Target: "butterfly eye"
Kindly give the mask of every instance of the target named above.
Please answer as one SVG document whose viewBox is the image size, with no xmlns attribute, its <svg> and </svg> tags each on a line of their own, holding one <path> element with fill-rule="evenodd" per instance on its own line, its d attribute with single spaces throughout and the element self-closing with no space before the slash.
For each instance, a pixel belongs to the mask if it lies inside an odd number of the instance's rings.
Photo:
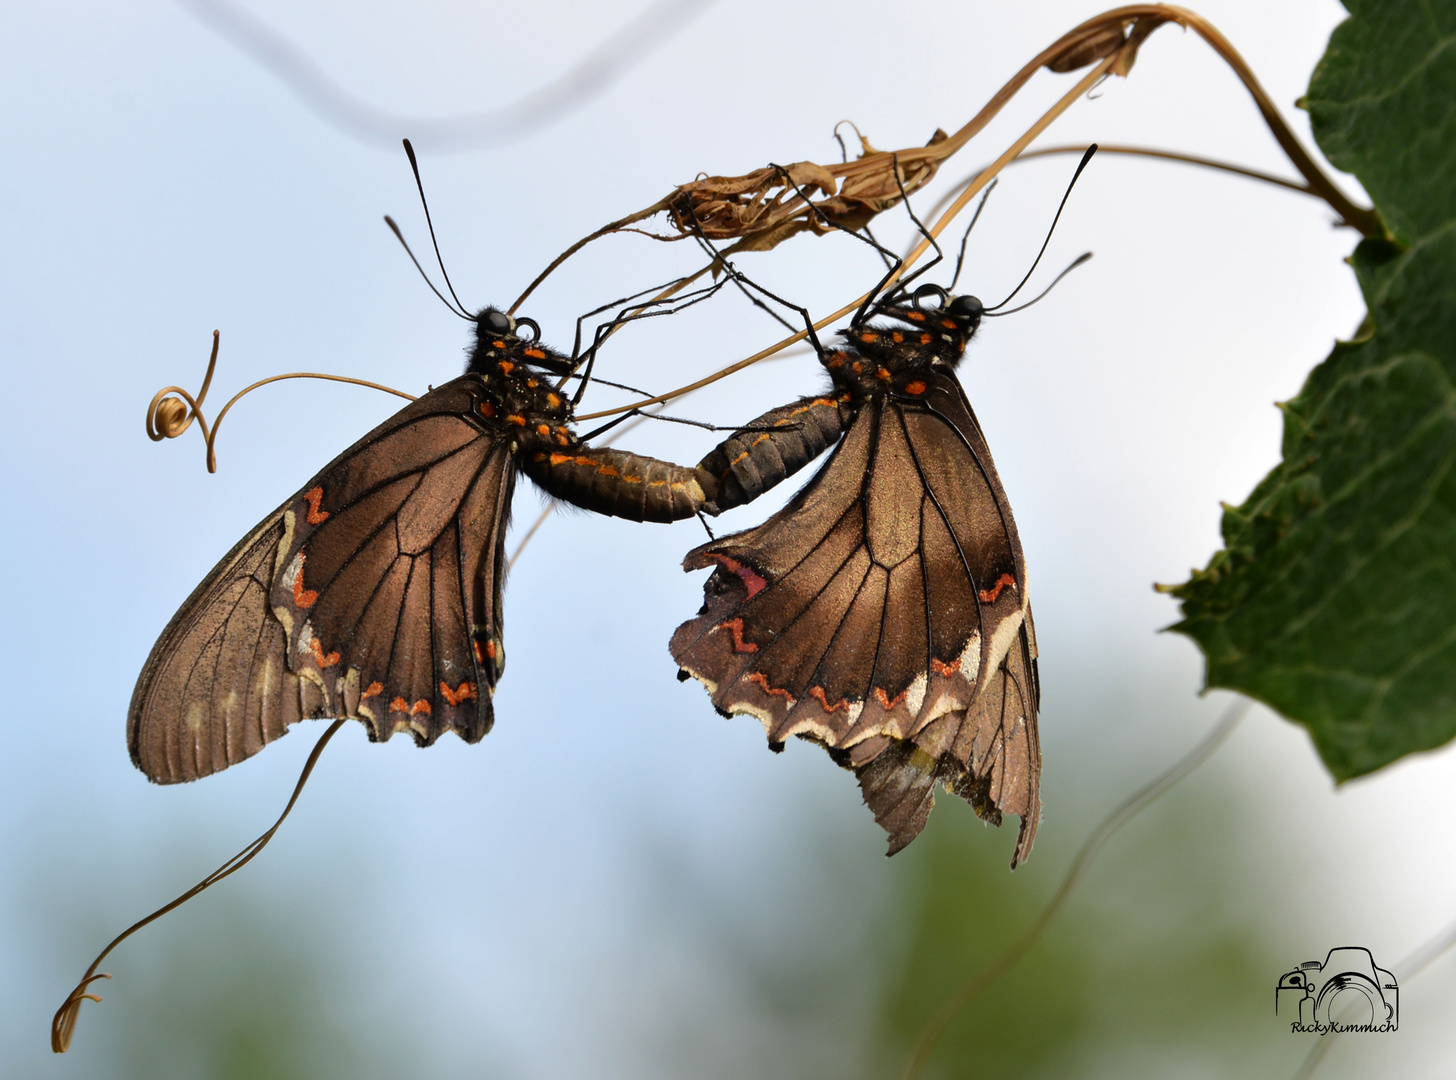
<svg viewBox="0 0 1456 1080">
<path fill-rule="evenodd" d="M 913 305 L 918 310 L 924 310 L 922 302 L 926 297 L 933 296 L 937 298 L 936 308 L 946 307 L 948 295 L 945 289 L 937 285 L 931 284 L 925 284 L 916 288 L 913 294 Z"/>
<path fill-rule="evenodd" d="M 484 328 L 497 335 L 510 333 L 513 328 L 512 320 L 504 313 L 495 309 L 487 309 L 478 316 L 477 322 Z"/>
<path fill-rule="evenodd" d="M 947 306 L 947 313 L 953 317 L 973 323 L 978 322 L 984 313 L 983 303 L 976 297 L 968 294 L 954 298 Z"/>
<path fill-rule="evenodd" d="M 524 340 L 526 340 L 530 343 L 539 342 L 541 333 L 539 326 L 535 321 L 529 318 L 520 318 L 515 321 L 515 333 Z M 528 328 L 532 331 L 529 339 L 525 339 L 521 332 L 522 328 Z"/>
</svg>

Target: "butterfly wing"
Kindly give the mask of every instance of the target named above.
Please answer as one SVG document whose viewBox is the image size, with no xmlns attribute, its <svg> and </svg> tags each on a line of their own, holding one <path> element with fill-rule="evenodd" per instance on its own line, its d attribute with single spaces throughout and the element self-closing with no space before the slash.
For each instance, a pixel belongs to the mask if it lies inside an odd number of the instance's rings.
<svg viewBox="0 0 1456 1080">
<path fill-rule="evenodd" d="M 699 615 L 677 629 L 670 646 L 681 669 L 704 682 L 720 711 L 757 715 L 775 746 L 795 734 L 817 741 L 858 774 L 867 800 L 898 851 L 924 827 L 936 782 L 967 798 L 988 821 L 1010 811 L 1023 818 L 1015 861 L 1028 854 L 1039 817 L 1035 647 L 1020 544 L 1006 498 L 977 420 L 952 374 L 935 369 L 922 380 L 915 398 L 879 398 L 865 404 L 823 468 L 784 509 L 757 528 L 715 541 L 688 553 L 685 569 L 714 567 Z"/>
<path fill-rule="evenodd" d="M 127 724 L 133 762 L 155 782 L 170 783 L 204 777 L 252 755 L 303 717 L 348 717 L 363 720 L 375 742 L 406 729 L 424 746 L 449 729 L 474 743 L 492 726 L 491 692 L 503 668 L 501 597 L 504 573 L 503 542 L 514 479 L 509 441 L 478 418 L 480 380 L 468 374 L 420 398 L 350 447 L 236 546 L 194 591 L 155 644 L 134 691 Z"/>
</svg>

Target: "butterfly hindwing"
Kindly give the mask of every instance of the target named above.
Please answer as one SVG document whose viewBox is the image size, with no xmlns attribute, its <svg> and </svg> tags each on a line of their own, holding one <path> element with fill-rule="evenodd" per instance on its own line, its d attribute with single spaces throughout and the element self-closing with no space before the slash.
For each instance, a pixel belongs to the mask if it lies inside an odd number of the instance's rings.
<svg viewBox="0 0 1456 1080">
<path fill-rule="evenodd" d="M 502 543 L 514 478 L 508 441 L 475 417 L 481 382 L 469 374 L 433 391 L 392 417 L 343 453 L 240 543 L 195 590 L 155 645 L 133 695 L 128 724 L 132 760 L 152 779 L 166 784 L 207 775 L 252 755 L 302 717 L 347 717 L 363 720 L 375 741 L 406 729 L 422 744 L 453 728 L 470 742 L 484 736 L 492 720 L 490 695 L 504 661 L 501 640 Z"/>
<path fill-rule="evenodd" d="M 887 394 L 865 402 L 826 463 L 785 508 L 757 528 L 717 540 L 688 553 L 685 569 L 714 567 L 701 613 L 676 631 L 670 647 L 681 668 L 705 683 L 720 711 L 755 714 L 775 745 L 796 734 L 819 742 L 859 775 L 866 799 L 898 850 L 922 829 L 936 782 L 967 798 L 988 821 L 1012 811 L 1024 820 L 1016 860 L 1028 852 L 1039 814 L 1034 641 L 1019 539 L 983 435 L 958 383 L 948 370 L 931 370 L 917 380 L 913 397 Z"/>
</svg>

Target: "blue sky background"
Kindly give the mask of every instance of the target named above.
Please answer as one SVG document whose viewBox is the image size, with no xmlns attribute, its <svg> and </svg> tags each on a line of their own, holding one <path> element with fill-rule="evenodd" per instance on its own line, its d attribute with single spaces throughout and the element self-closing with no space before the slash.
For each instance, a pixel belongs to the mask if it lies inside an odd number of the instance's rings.
<svg viewBox="0 0 1456 1080">
<path fill-rule="evenodd" d="M 506 596 L 509 666 L 485 742 L 371 746 L 355 725 L 340 734 L 277 842 L 243 874 L 120 948 L 66 1058 L 48 1054 L 48 1018 L 101 944 L 257 835 L 280 809 L 314 738 L 307 727 L 243 766 L 184 788 L 150 786 L 126 759 L 124 715 L 136 674 L 167 618 L 232 542 L 398 402 L 364 388 L 291 381 L 244 400 L 222 428 L 217 476 L 205 474 L 199 433 L 155 446 L 141 432 L 145 403 L 164 384 L 199 385 L 213 328 L 223 331 L 211 409 L 253 379 L 299 368 L 349 374 L 418 392 L 459 372 L 467 333 L 426 290 L 380 219 L 394 214 L 419 249 L 427 242 L 410 172 L 395 140 L 360 140 L 328 121 L 185 4 L 55 2 L 0 11 L 0 353 L 6 396 L 1 654 L 10 725 L 0 752 L 0 1059 L 14 1076 L 245 1075 L 260 1031 L 297 1076 L 599 1076 L 888 1075 L 885 981 L 912 929 L 902 899 L 931 864 L 914 848 L 891 861 L 852 780 L 807 744 L 770 756 L 752 719 L 720 720 L 697 684 L 678 685 L 665 642 L 701 601 L 701 579 L 677 568 L 702 531 L 555 514 L 516 566 Z M 961 369 L 1015 508 L 1027 554 L 1042 657 L 1045 822 L 1028 868 L 1006 874 L 1015 829 L 984 830 L 962 803 L 943 798 L 934 828 L 978 867 L 962 912 L 974 917 L 982 882 L 1007 904 L 1009 932 L 1027 923 L 1097 819 L 1211 727 L 1227 695 L 1198 698 L 1202 661 L 1186 639 L 1158 633 L 1177 612 L 1150 584 L 1181 580 L 1218 547 L 1219 499 L 1238 503 L 1278 458 L 1280 401 L 1364 313 L 1344 258 L 1355 242 L 1315 200 L 1187 167 L 1101 156 L 1084 175 L 1053 238 L 1042 279 L 1085 249 L 1097 255 L 1036 308 L 982 329 Z M 837 160 L 834 123 L 851 118 L 878 147 L 910 146 L 963 124 L 1026 59 L 1099 6 L 1074 2 L 791 5 L 718 0 L 582 106 L 512 142 L 453 152 L 417 140 L 443 252 L 466 304 L 508 303 L 561 248 L 701 172 L 737 174 L 771 161 Z M 1301 730 L 1258 708 L 1199 778 L 1114 842 L 1080 896 L 1079 933 L 1149 949 L 1219 926 L 1256 956 L 1238 1024 L 1190 1049 L 1135 1007 L 1139 974 L 1103 957 L 1089 1029 L 1027 1075 L 1214 1075 L 1234 1062 L 1288 1076 L 1308 1048 L 1270 1015 L 1278 973 L 1337 945 L 1364 944 L 1391 967 L 1456 913 L 1452 755 L 1428 754 L 1335 792 Z M 403 116 L 438 117 L 500 106 L 546 84 L 643 9 L 640 4 L 250 3 L 248 7 L 364 101 Z M 1194 35 L 1166 27 L 1148 42 L 1133 74 L 1077 104 L 1046 138 L 1172 147 L 1291 174 L 1241 86 Z M 776 341 L 775 325 L 734 299 L 619 336 L 604 357 L 611 378 L 664 390 Z M 1308 131 L 1295 100 L 1343 11 L 1330 0 L 1199 5 L 1245 54 L 1297 130 Z M 1008 170 L 973 237 L 964 286 L 990 300 L 1017 282 L 1040 243 L 1075 159 L 1055 157 Z M 617 236 L 567 264 L 524 309 L 566 350 L 576 314 L 693 266 L 687 247 Z M 1456 1053 L 1446 1034 L 1456 968 L 1448 960 L 1402 988 L 1400 1036 L 1339 1047 L 1321 1075 L 1448 1075 Z M 835 235 L 740 259 L 744 270 L 822 315 L 860 293 L 879 273 L 864 246 Z M 677 405 L 680 414 L 731 424 L 821 385 L 811 357 L 768 363 Z M 942 173 L 937 193 L 994 156 L 1071 82 L 1045 74 Z M 638 428 L 623 445 L 693 462 L 712 437 L 665 423 Z M 788 492 L 736 513 L 735 528 L 761 520 Z M 876 229 L 898 244 L 911 232 L 893 213 Z M 523 482 L 517 526 L 543 505 Z M 1032 1018 L 1042 1003 L 1002 999 Z"/>
</svg>

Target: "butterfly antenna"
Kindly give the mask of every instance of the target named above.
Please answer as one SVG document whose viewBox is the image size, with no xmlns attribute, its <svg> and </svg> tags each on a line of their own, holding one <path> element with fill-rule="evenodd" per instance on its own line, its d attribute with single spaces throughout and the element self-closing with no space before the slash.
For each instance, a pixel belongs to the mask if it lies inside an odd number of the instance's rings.
<svg viewBox="0 0 1456 1080">
<path fill-rule="evenodd" d="M 437 259 L 445 282 L 455 303 L 467 319 L 471 317 L 459 299 L 450 281 L 441 256 L 426 199 L 415 153 L 409 139 L 405 138 L 403 144 L 417 185 Z"/>
<path fill-rule="evenodd" d="M 1079 177 L 1099 147 L 1094 143 L 1088 147 L 1077 167 L 1062 199 L 1047 235 L 1039 252 L 1031 267 L 1016 288 L 1001 302 L 993 307 L 986 309 L 986 313 L 993 312 L 1009 303 L 1027 283 L 1037 267 L 1048 246 L 1062 212 Z"/>
<path fill-rule="evenodd" d="M 993 317 L 1009 315 L 1025 310 L 1045 297 L 1066 275 L 1092 258 L 1092 252 L 1088 251 L 1079 256 L 1070 264 L 1039 294 L 1032 300 L 1009 310 L 984 312 L 982 317 Z"/>
<path fill-rule="evenodd" d="M 999 180 L 994 178 L 983 193 L 976 210 L 962 238 L 956 263 L 954 275 L 946 291 L 953 294 L 963 267 L 968 239 L 979 219 L 990 194 L 994 189 Z"/>
<path fill-rule="evenodd" d="M 421 266 L 404 237 L 398 225 L 389 215 L 385 215 L 384 220 L 406 251 L 427 285 L 454 315 L 469 320 L 470 316 L 462 310 L 457 310 L 435 286 Z"/>
</svg>

